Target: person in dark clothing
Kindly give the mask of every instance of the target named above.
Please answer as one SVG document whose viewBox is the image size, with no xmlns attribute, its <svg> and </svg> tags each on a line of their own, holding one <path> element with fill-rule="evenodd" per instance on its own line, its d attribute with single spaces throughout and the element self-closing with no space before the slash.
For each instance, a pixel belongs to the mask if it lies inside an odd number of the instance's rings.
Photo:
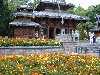
<svg viewBox="0 0 100 75">
<path fill-rule="evenodd" d="M 93 43 L 96 43 L 96 38 L 94 34 L 93 39 Z"/>
</svg>

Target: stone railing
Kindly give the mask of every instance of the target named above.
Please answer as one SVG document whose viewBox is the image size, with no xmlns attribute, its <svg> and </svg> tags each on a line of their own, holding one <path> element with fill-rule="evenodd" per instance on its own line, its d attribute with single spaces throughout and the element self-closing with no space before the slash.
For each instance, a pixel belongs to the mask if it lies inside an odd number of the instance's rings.
<svg viewBox="0 0 100 75">
<path fill-rule="evenodd" d="M 100 58 L 100 44 L 93 44 L 85 43 L 87 44 L 82 44 L 81 46 L 81 44 L 75 47 L 75 53 L 82 54 L 93 54 L 91 55 L 99 56 Z"/>
<path fill-rule="evenodd" d="M 60 35 L 56 36 L 56 39 L 62 42 L 72 42 L 72 38 L 70 34 L 66 34 L 64 35 Z"/>
<path fill-rule="evenodd" d="M 1 55 L 14 54 L 24 54 L 22 55 L 27 54 L 31 54 L 36 52 L 40 53 L 41 52 L 50 52 L 63 51 L 64 50 L 63 46 L 10 46 L 6 47 L 0 47 L 0 53 Z"/>
</svg>

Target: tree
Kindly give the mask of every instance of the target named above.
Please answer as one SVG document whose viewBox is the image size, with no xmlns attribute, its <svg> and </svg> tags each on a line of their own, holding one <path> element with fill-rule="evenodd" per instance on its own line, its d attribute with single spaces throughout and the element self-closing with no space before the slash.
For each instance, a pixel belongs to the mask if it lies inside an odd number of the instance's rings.
<svg viewBox="0 0 100 75">
<path fill-rule="evenodd" d="M 79 23 L 76 28 L 77 28 L 78 31 L 79 29 L 80 36 L 80 40 L 83 40 L 88 39 L 89 35 L 89 30 L 92 26 L 93 28 L 93 23 L 88 21 L 89 22 L 84 23 L 84 22 Z"/>
<path fill-rule="evenodd" d="M 95 6 L 90 6 L 87 10 L 86 16 L 87 15 L 89 17 L 91 22 L 94 23 L 95 26 L 96 18 L 95 19 L 96 15 L 96 14 L 100 15 L 100 4 Z"/>
<path fill-rule="evenodd" d="M 78 15 L 82 16 L 86 16 L 87 10 L 86 10 L 80 6 L 72 8 L 71 8 L 67 10 L 67 12 Z"/>
<path fill-rule="evenodd" d="M 87 10 L 86 10 L 80 6 L 79 6 L 74 9 L 74 13 L 77 15 L 83 16 L 87 16 L 86 15 Z"/>
<path fill-rule="evenodd" d="M 8 34 L 9 30 L 8 27 L 9 29 L 9 22 L 10 18 L 9 15 L 10 17 L 10 12 L 8 8 L 7 0 L 0 0 L 0 35 L 4 36 Z"/>
<path fill-rule="evenodd" d="M 41 0 L 33 0 L 33 5 L 34 9 L 35 9 L 37 5 L 38 5 Z"/>
<path fill-rule="evenodd" d="M 80 39 L 83 40 L 88 37 L 88 31 L 92 24 L 90 23 L 92 22 L 85 22 L 87 23 L 81 22 L 77 25 L 77 30 L 79 31 L 80 35 Z M 70 10 L 71 12 L 77 15 L 82 16 L 86 16 L 87 10 L 86 10 L 80 6 L 76 7 L 74 9 Z"/>
<path fill-rule="evenodd" d="M 27 3 L 29 1 L 27 0 L 8 0 L 8 6 L 9 10 L 13 11 L 17 8 L 16 7 Z"/>
<path fill-rule="evenodd" d="M 92 12 L 95 8 L 94 7 L 94 6 L 89 7 L 88 10 L 86 10 L 80 6 L 76 7 L 74 9 L 70 9 L 69 12 L 73 13 L 80 16 L 86 16 L 90 18 L 90 19 L 89 21 L 88 19 L 86 23 L 82 22 L 80 22 L 77 26 L 77 30 L 79 30 L 80 34 L 80 39 L 83 40 L 86 38 L 88 38 L 89 34 L 88 36 L 89 30 L 89 29 L 93 27 L 94 25 L 94 23 L 90 20 L 92 19 L 94 21 L 95 21 L 95 17 L 93 15 L 96 13 Z M 99 10 L 99 7 L 98 8 Z M 87 16 L 87 14 L 88 14 L 88 15 Z M 93 18 L 91 18 L 91 17 L 92 17 Z"/>
</svg>

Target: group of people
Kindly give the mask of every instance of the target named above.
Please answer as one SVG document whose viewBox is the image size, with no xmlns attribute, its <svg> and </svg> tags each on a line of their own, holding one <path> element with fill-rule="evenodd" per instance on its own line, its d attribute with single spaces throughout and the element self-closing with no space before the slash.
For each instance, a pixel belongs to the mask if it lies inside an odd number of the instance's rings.
<svg viewBox="0 0 100 75">
<path fill-rule="evenodd" d="M 96 43 L 96 38 L 95 34 L 90 32 L 89 35 L 90 39 L 89 37 L 90 41 L 90 44 Z"/>
<path fill-rule="evenodd" d="M 41 36 L 42 39 L 46 38 L 45 37 L 43 31 L 40 33 L 42 35 L 40 35 L 39 35 L 39 31 L 35 31 L 35 38 L 38 39 L 39 37 L 40 36 Z"/>
</svg>

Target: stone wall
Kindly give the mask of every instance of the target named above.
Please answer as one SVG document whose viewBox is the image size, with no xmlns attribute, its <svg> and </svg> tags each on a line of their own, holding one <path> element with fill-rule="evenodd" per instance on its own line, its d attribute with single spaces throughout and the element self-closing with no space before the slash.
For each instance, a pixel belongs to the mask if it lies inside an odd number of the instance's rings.
<svg viewBox="0 0 100 75">
<path fill-rule="evenodd" d="M 37 53 L 50 52 L 63 52 L 64 50 L 65 49 L 61 46 L 11 46 L 7 47 L 0 47 L 0 55 L 6 55 L 13 54 L 17 54 L 20 55 L 18 54 L 24 55 L 28 54 Z"/>
</svg>

